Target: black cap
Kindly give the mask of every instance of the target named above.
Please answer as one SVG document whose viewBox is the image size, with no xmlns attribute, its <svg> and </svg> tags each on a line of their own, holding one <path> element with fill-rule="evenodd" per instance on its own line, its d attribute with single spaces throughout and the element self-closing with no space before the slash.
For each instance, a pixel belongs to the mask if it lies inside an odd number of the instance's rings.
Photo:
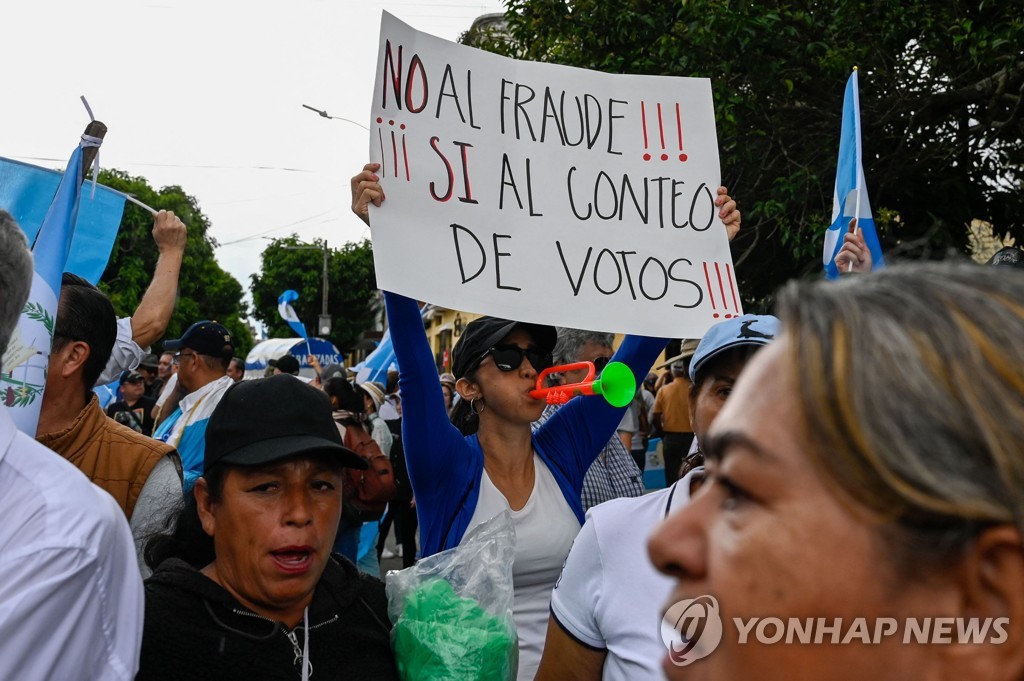
<svg viewBox="0 0 1024 681">
<path fill-rule="evenodd" d="M 155 354 L 149 353 L 140 361 L 139 366 L 141 367 L 153 369 L 158 369 L 159 365 L 159 357 Z"/>
<path fill-rule="evenodd" d="M 299 373 L 300 367 L 298 359 L 289 353 L 277 358 L 276 367 L 281 373 L 296 375 Z"/>
<path fill-rule="evenodd" d="M 530 333 L 539 350 L 546 354 L 552 352 L 557 340 L 557 330 L 552 326 L 512 321 L 489 316 L 485 316 L 469 322 L 452 352 L 452 372 L 457 379 L 462 377 L 477 367 L 487 351 L 516 328 L 521 327 Z"/>
<path fill-rule="evenodd" d="M 180 338 L 164 342 L 164 349 L 174 351 L 183 348 L 189 348 L 200 354 L 229 359 L 234 356 L 235 348 L 230 332 L 222 325 L 214 321 L 205 320 L 192 324 Z"/>
<path fill-rule="evenodd" d="M 219 463 L 256 466 L 300 454 L 324 453 L 337 455 L 343 467 L 368 469 L 367 461 L 343 445 L 341 436 L 333 419 L 330 401 L 326 394 L 290 376 L 278 375 L 272 377 L 242 381 L 231 386 L 224 394 L 208 422 L 205 438 L 204 473 Z"/>
</svg>

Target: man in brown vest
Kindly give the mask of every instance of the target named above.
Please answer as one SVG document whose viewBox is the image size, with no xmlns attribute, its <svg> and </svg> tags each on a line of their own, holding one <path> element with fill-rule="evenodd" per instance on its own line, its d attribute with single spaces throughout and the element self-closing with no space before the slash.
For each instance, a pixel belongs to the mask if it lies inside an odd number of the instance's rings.
<svg viewBox="0 0 1024 681">
<path fill-rule="evenodd" d="M 105 416 L 92 389 L 108 360 L 116 333 L 116 320 L 113 306 L 103 293 L 80 277 L 64 273 L 47 376 L 36 439 L 74 464 L 95 484 L 112 495 L 128 518 L 137 544 L 161 524 L 182 497 L 180 462 L 173 448 L 124 426 Z"/>
</svg>

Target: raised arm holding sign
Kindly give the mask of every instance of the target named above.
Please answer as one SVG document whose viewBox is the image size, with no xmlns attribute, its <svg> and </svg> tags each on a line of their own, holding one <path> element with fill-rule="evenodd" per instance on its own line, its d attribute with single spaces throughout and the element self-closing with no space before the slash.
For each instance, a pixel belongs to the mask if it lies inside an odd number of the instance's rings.
<svg viewBox="0 0 1024 681">
<path fill-rule="evenodd" d="M 517 533 L 514 616 L 520 641 L 519 679 L 533 679 L 543 649 L 551 590 L 583 518 L 580 496 L 584 473 L 615 430 L 624 412 L 599 397 L 574 398 L 533 434 L 530 427 L 546 404 L 530 395 L 540 372 L 550 366 L 555 324 L 669 336 L 699 335 L 719 317 L 738 315 L 741 310 L 725 232 L 738 230 L 740 214 L 720 183 L 708 81 L 641 77 L 619 78 L 573 69 L 508 60 L 423 35 L 384 15 L 371 139 L 372 162 L 351 180 L 353 211 L 369 224 L 372 216 L 377 283 L 385 292 L 389 325 L 401 371 L 403 434 L 410 477 L 419 510 L 423 556 L 458 545 L 467 531 L 505 509 L 511 509 Z M 452 368 L 461 400 L 449 424 L 434 361 L 414 299 L 521 320 L 486 316 L 469 324 L 452 352 Z M 614 358 L 643 376 L 663 347 L 665 339 L 627 336 Z M 423 262 L 442 263 L 427 274 Z"/>
</svg>

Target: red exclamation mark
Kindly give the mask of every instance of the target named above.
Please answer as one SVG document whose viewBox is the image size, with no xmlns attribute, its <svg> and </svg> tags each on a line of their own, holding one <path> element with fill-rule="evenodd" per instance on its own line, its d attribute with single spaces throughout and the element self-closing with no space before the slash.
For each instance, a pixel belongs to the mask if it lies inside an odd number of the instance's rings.
<svg viewBox="0 0 1024 681">
<path fill-rule="evenodd" d="M 668 155 L 663 151 L 666 149 L 663 120 L 661 103 L 657 103 L 657 112 L 661 146 L 663 152 L 661 155 L 661 160 L 665 162 L 668 158 Z"/>
<path fill-rule="evenodd" d="M 734 282 L 731 270 L 731 266 L 727 263 L 726 265 L 727 277 L 729 281 L 732 297 L 734 304 L 734 308 L 738 315 L 741 311 L 737 300 Z"/>
<path fill-rule="evenodd" d="M 393 129 L 391 132 L 391 137 L 393 156 L 394 171 L 394 175 L 397 179 L 398 175 L 398 157 L 396 136 Z M 389 125 L 393 127 L 394 125 L 394 120 L 390 120 Z"/>
<path fill-rule="evenodd" d="M 703 266 L 709 294 L 713 310 L 717 309 L 715 303 L 712 287 L 708 269 L 706 261 Z M 720 315 L 716 312 L 714 312 L 713 317 L 717 319 Z"/>
<path fill-rule="evenodd" d="M 381 157 L 380 155 L 381 163 L 381 174 L 386 174 L 386 168 L 382 135 L 381 129 L 378 127 L 378 135 L 380 147 Z M 377 124 L 382 124 L 383 119 L 379 117 L 377 119 Z"/>
<path fill-rule="evenodd" d="M 649 148 L 648 132 L 647 132 L 645 103 L 641 100 L 641 111 L 642 127 L 645 153 L 643 154 L 643 158 L 646 162 L 651 160 L 651 154 L 646 152 Z"/>
<path fill-rule="evenodd" d="M 728 309 L 728 305 L 725 296 L 725 292 L 720 270 L 719 263 L 716 262 L 715 265 L 716 275 L 717 277 L 724 309 Z M 729 319 L 734 316 L 731 314 L 724 314 L 725 319 Z"/>
<path fill-rule="evenodd" d="M 680 154 L 678 158 L 681 162 L 685 162 L 688 157 L 683 151 L 683 135 L 682 131 L 680 107 L 679 103 L 676 103 L 675 107 L 676 113 L 678 142 Z"/>
<path fill-rule="evenodd" d="M 409 162 L 408 157 L 406 134 L 403 131 L 402 137 L 402 142 L 403 154 L 405 165 L 405 172 L 407 181 L 411 181 Z M 406 128 L 406 124 L 401 124 L 400 128 L 404 131 Z"/>
</svg>

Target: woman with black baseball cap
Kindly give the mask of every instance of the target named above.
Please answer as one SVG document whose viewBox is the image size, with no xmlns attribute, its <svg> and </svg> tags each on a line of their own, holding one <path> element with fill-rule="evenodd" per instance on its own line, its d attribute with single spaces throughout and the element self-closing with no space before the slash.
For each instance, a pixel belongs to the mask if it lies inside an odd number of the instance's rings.
<svg viewBox="0 0 1024 681">
<path fill-rule="evenodd" d="M 330 555 L 341 513 L 343 468 L 367 468 L 364 460 L 342 444 L 327 395 L 287 375 L 241 382 L 228 389 L 209 420 L 202 474 L 172 533 L 150 540 L 144 556 L 155 574 L 146 581 L 146 607 L 139 679 L 308 679 L 315 667 L 318 678 L 398 679 L 391 650 L 384 584 L 359 573 L 351 561 Z"/>
<path fill-rule="evenodd" d="M 448 421 L 434 360 L 415 300 L 385 291 L 388 319 L 395 351 L 401 370 L 400 386 L 403 397 L 403 439 L 407 463 L 419 516 L 422 553 L 425 557 L 458 545 L 468 530 L 508 509 L 516 528 L 516 556 L 513 568 L 515 621 L 519 638 L 519 679 L 533 679 L 543 647 L 552 588 L 584 517 L 580 496 L 585 473 L 614 432 L 624 413 L 601 399 L 573 399 L 534 433 L 530 424 L 539 418 L 546 402 L 530 397 L 540 371 L 550 366 L 557 333 L 554 327 L 489 317 L 478 318 L 467 326 L 452 353 L 456 389 L 461 398 Z M 644 375 L 666 343 L 664 339 L 627 337 L 614 359 L 628 364 L 636 375 Z M 384 200 L 373 163 L 352 179 L 353 211 L 369 224 L 367 204 Z"/>
</svg>

